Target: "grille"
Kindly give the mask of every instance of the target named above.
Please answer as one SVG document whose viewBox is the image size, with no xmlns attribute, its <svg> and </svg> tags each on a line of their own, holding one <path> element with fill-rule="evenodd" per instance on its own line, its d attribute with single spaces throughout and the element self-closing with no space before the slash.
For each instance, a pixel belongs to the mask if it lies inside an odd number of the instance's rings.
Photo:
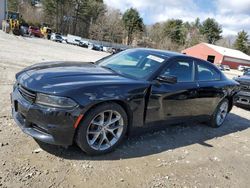
<svg viewBox="0 0 250 188">
<path fill-rule="evenodd" d="M 36 97 L 36 93 L 29 90 L 25 88 L 19 84 L 18 87 L 18 89 L 21 95 L 27 100 L 31 102 L 35 102 Z"/>
<path fill-rule="evenodd" d="M 240 87 L 242 91 L 246 91 L 250 92 L 250 82 L 241 81 L 237 81 L 240 83 Z"/>
<path fill-rule="evenodd" d="M 249 85 L 241 84 L 241 90 L 246 91 L 250 91 L 250 83 Z"/>
</svg>

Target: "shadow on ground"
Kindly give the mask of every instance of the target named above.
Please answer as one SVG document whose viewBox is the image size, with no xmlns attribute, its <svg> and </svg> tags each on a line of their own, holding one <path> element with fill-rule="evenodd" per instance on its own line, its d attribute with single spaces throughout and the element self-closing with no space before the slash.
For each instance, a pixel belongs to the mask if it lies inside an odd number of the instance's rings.
<svg viewBox="0 0 250 188">
<path fill-rule="evenodd" d="M 250 121 L 235 114 L 231 113 L 228 116 L 223 126 L 217 129 L 208 126 L 203 124 L 197 124 L 193 123 L 189 124 L 174 126 L 169 126 L 164 129 L 160 131 L 148 133 L 140 136 L 134 136 L 129 138 L 115 151 L 111 153 L 105 155 L 92 157 L 87 155 L 80 150 L 76 145 L 72 146 L 67 149 L 60 147 L 46 144 L 38 142 L 38 143 L 42 149 L 54 155 L 65 159 L 76 160 L 117 160 L 124 159 L 141 157 L 159 153 L 170 150 L 194 144 L 200 144 L 205 147 L 212 147 L 214 146 L 205 142 L 209 140 L 227 135 L 233 133 L 246 130 L 246 129 L 250 128 Z"/>
</svg>

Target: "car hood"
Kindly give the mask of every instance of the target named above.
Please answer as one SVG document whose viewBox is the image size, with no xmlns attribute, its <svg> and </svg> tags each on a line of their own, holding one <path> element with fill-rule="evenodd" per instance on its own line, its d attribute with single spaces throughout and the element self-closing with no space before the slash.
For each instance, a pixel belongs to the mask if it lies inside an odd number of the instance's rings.
<svg viewBox="0 0 250 188">
<path fill-rule="evenodd" d="M 79 87 L 94 85 L 98 86 L 99 85 L 108 84 L 127 83 L 132 81 L 137 82 L 129 78 L 124 77 L 111 70 L 101 67 L 92 63 L 74 62 L 51 62 L 49 63 L 44 63 L 35 65 L 27 68 L 22 71 L 16 75 L 18 83 L 27 88 L 34 91 L 40 92 L 51 93 L 55 94 L 56 93 L 60 93 L 66 90 L 72 89 L 76 89 Z"/>
<path fill-rule="evenodd" d="M 236 77 L 235 80 L 239 82 L 243 82 L 248 83 L 250 84 L 250 76 L 243 75 L 243 76 Z"/>
</svg>

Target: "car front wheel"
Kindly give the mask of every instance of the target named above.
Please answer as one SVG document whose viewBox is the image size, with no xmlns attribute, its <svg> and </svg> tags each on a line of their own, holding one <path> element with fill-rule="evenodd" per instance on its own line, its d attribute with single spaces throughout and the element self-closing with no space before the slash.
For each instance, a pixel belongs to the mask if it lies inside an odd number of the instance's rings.
<svg viewBox="0 0 250 188">
<path fill-rule="evenodd" d="M 81 123 L 77 132 L 76 141 L 79 147 L 89 155 L 98 155 L 110 152 L 112 151 L 120 144 L 124 137 L 127 130 L 127 123 L 128 125 L 127 115 L 123 108 L 119 105 L 115 103 L 106 103 L 96 107 L 89 111 Z"/>
<path fill-rule="evenodd" d="M 224 122 L 228 114 L 229 104 L 229 103 L 228 99 L 225 99 L 221 101 L 217 107 L 211 119 L 211 126 L 215 128 L 217 128 L 221 126 Z"/>
</svg>

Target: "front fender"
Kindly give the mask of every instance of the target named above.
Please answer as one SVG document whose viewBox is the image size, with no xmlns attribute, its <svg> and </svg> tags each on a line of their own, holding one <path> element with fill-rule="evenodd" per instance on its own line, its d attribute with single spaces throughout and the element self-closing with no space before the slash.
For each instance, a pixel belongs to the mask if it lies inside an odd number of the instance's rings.
<svg viewBox="0 0 250 188">
<path fill-rule="evenodd" d="M 96 87 L 92 86 L 85 87 L 74 92 L 73 98 L 79 105 L 82 111 L 82 114 L 85 114 L 91 109 L 99 104 L 106 102 L 116 102 L 124 107 L 123 103 L 129 109 L 124 109 L 127 111 L 129 118 L 132 119 L 131 123 L 132 127 L 142 127 L 144 124 L 144 113 L 146 101 L 145 96 L 149 85 L 143 84 L 142 85 L 136 84 L 130 85 L 132 84 L 123 84 L 121 85 L 105 85 Z M 131 116 L 128 114 L 131 113 Z"/>
</svg>

